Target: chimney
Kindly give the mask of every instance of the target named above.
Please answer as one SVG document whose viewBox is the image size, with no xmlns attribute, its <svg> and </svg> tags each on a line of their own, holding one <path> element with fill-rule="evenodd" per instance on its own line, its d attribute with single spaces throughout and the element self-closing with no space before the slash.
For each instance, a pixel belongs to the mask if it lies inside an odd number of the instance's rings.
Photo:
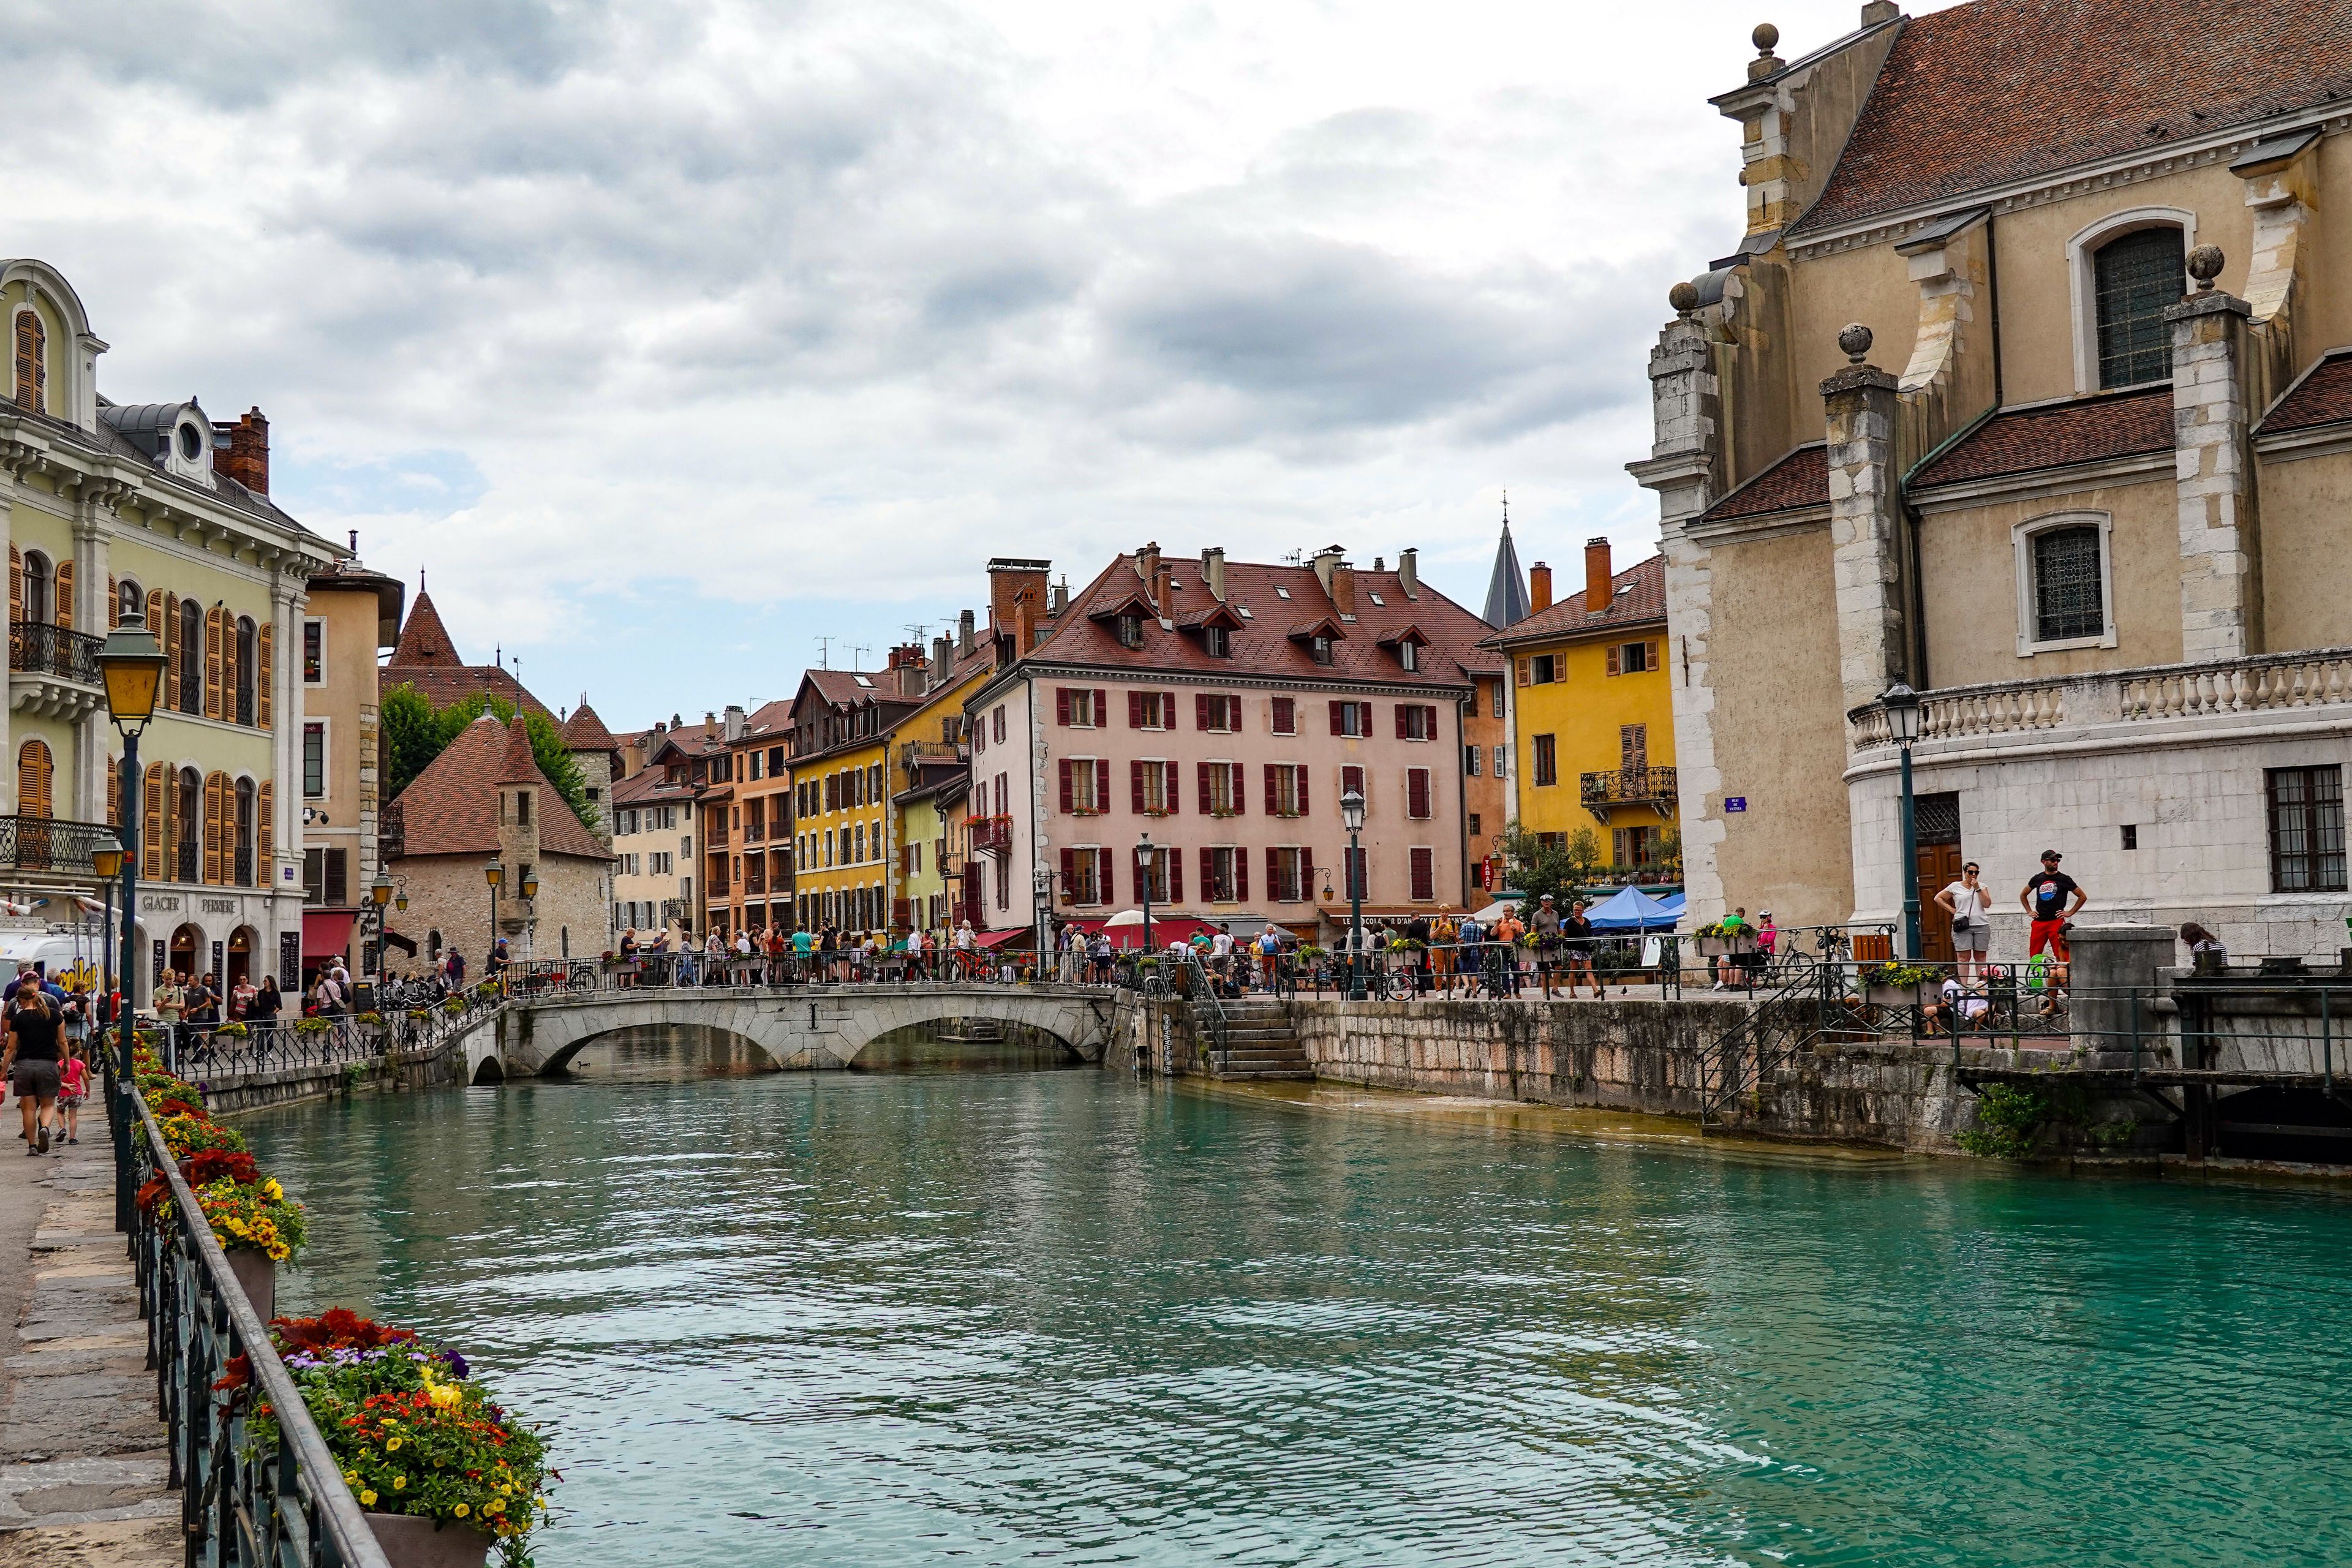
<svg viewBox="0 0 2352 1568">
<path fill-rule="evenodd" d="M 1385 570 L 1384 558 L 1376 554 L 1372 560 L 1371 570 L 1376 573 Z"/>
<path fill-rule="evenodd" d="M 960 613 L 956 640 L 956 651 L 959 658 L 971 656 L 974 650 L 975 639 L 975 612 L 966 609 Z"/>
<path fill-rule="evenodd" d="M 1172 619 L 1174 613 L 1172 604 L 1172 563 L 1158 559 L 1155 552 L 1155 573 L 1151 589 L 1152 601 L 1163 619 Z"/>
<path fill-rule="evenodd" d="M 729 704 L 725 710 L 723 735 L 726 742 L 732 742 L 741 739 L 747 727 L 745 708 L 739 704 Z"/>
<path fill-rule="evenodd" d="M 1400 552 L 1398 569 L 1401 590 L 1407 599 L 1418 600 L 1417 548 L 1407 548 Z"/>
<path fill-rule="evenodd" d="M 1589 538 L 1585 547 L 1585 613 L 1591 614 L 1607 609 L 1613 601 L 1613 577 L 1610 540 L 1605 537 Z"/>
<path fill-rule="evenodd" d="M 952 637 L 944 633 L 933 639 L 930 679 L 933 685 L 944 683 L 951 671 L 953 657 L 952 651 L 954 645 Z"/>
<path fill-rule="evenodd" d="M 257 405 L 233 423 L 215 423 L 215 433 L 226 438 L 225 457 L 215 444 L 215 464 L 223 472 L 255 493 L 266 496 L 268 492 L 268 423 Z"/>
<path fill-rule="evenodd" d="M 1890 20 L 1900 15 L 1899 6 L 1892 0 L 1867 0 L 1861 8 L 1860 14 L 1862 26 L 1867 27 Z"/>
<path fill-rule="evenodd" d="M 1549 608 L 1552 601 L 1552 582 L 1550 570 L 1545 563 L 1538 561 L 1529 568 L 1529 613 L 1533 614 Z"/>
<path fill-rule="evenodd" d="M 905 644 L 889 649 L 888 668 L 895 677 L 894 685 L 898 694 L 903 697 L 920 696 L 923 687 L 924 658 L 920 644 Z"/>
<path fill-rule="evenodd" d="M 1068 610 L 1070 593 L 1068 584 L 1066 577 L 1052 589 L 1049 615 L 1058 617 Z"/>
<path fill-rule="evenodd" d="M 1159 590 L 1160 551 L 1156 542 L 1150 542 L 1136 554 L 1136 569 L 1147 595 L 1156 595 Z"/>
<path fill-rule="evenodd" d="M 1014 602 L 1026 594 L 1033 620 L 1043 611 L 1050 563 L 1044 560 L 996 558 L 988 562 L 992 633 L 1003 637 L 1014 635 Z"/>
<path fill-rule="evenodd" d="M 1320 584 L 1327 595 L 1333 594 L 1334 572 L 1345 555 L 1343 550 L 1336 544 L 1328 547 L 1312 558 L 1312 564 Z"/>
<path fill-rule="evenodd" d="M 1338 613 L 1344 619 L 1353 619 L 1356 614 L 1356 572 L 1352 565 L 1341 559 L 1334 563 L 1329 595 Z"/>
<path fill-rule="evenodd" d="M 1015 657 L 1024 656 L 1034 644 L 1034 624 L 1035 608 L 1029 592 L 1025 588 L 1013 600 L 1012 630 L 1014 640 Z"/>
<path fill-rule="evenodd" d="M 1226 599 L 1225 552 L 1222 546 L 1204 550 L 1202 556 L 1202 576 L 1204 584 L 1214 599 L 1222 603 Z"/>
</svg>

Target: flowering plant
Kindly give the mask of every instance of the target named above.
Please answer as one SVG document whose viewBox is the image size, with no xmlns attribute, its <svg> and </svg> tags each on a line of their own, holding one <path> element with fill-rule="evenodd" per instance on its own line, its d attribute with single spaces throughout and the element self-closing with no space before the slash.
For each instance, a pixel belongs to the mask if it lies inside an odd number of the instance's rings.
<svg viewBox="0 0 2352 1568">
<path fill-rule="evenodd" d="M 160 1118 L 159 1124 L 167 1152 L 175 1159 L 183 1159 L 207 1150 L 247 1151 L 247 1143 L 241 1132 L 219 1125 L 207 1117 L 189 1114 L 184 1110 Z"/>
<path fill-rule="evenodd" d="M 222 1025 L 214 1031 L 217 1037 L 227 1038 L 247 1038 L 250 1031 L 247 1025 L 238 1021 L 232 1021 Z"/>
<path fill-rule="evenodd" d="M 332 1026 L 331 1019 L 312 1016 L 299 1019 L 293 1026 L 298 1034 L 314 1035 L 325 1032 Z"/>
<path fill-rule="evenodd" d="M 241 1248 L 258 1250 L 274 1261 L 290 1261 L 306 1242 L 306 1220 L 303 1206 L 288 1198 L 277 1179 L 266 1176 L 248 1183 L 226 1174 L 193 1189 L 197 1202 L 224 1250 Z"/>
</svg>

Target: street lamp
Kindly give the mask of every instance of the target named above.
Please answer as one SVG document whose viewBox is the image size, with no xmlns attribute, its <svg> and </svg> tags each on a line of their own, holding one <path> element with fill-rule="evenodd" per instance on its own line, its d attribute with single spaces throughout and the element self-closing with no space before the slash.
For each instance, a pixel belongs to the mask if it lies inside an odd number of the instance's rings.
<svg viewBox="0 0 2352 1568">
<path fill-rule="evenodd" d="M 1351 920 L 1348 971 L 1349 996 L 1351 1001 L 1366 1000 L 1366 993 L 1359 971 L 1363 938 L 1361 921 L 1362 884 L 1362 862 L 1359 838 L 1365 816 L 1365 801 L 1360 792 L 1351 789 L 1345 792 L 1340 798 L 1341 817 L 1349 836 L 1349 859 L 1344 870 L 1351 902 Z"/>
<path fill-rule="evenodd" d="M 524 957 L 527 962 L 535 958 L 536 911 L 535 901 L 539 888 L 535 866 L 526 865 L 522 869 L 519 890 L 526 906 L 524 933 Z"/>
<path fill-rule="evenodd" d="M 105 841 L 92 851 L 92 868 L 100 883 L 104 912 L 100 936 L 98 945 L 100 960 L 100 994 L 102 997 L 111 992 L 114 960 L 112 949 L 114 880 L 121 870 L 125 855 L 118 837 Z"/>
<path fill-rule="evenodd" d="M 167 657 L 136 611 L 110 632 L 97 657 L 110 718 L 125 740 L 119 794 L 124 820 L 118 833 L 123 930 L 119 971 L 121 996 L 116 1007 L 118 1072 L 113 1131 L 118 1175 L 116 1205 L 118 1228 L 128 1233 L 132 1224 L 130 1171 L 131 1100 L 134 1077 L 132 1016 L 136 1005 L 135 924 L 137 863 L 141 851 L 142 776 L 138 762 L 138 739 L 152 718 Z"/>
<path fill-rule="evenodd" d="M 376 934 L 373 963 L 365 966 L 367 973 L 381 975 L 386 919 L 385 909 L 394 895 L 394 889 L 387 875 L 381 870 L 369 888 L 369 899 L 375 916 Z"/>
<path fill-rule="evenodd" d="M 1911 750 L 1919 734 L 1921 718 L 1919 694 L 1899 679 L 1885 691 L 1881 700 L 1892 735 L 1900 749 L 1901 811 L 1901 868 L 1906 958 L 1914 964 L 1919 960 L 1921 945 L 1916 811 Z"/>
<path fill-rule="evenodd" d="M 487 976 L 498 942 L 498 909 L 500 889 L 504 876 L 504 867 L 495 858 L 484 867 L 484 875 L 489 890 L 490 903 L 489 938 L 483 953 L 484 971 Z"/>
<path fill-rule="evenodd" d="M 1036 919 L 1036 956 L 1037 973 L 1041 984 L 1047 976 L 1046 962 L 1048 942 L 1049 900 L 1052 889 L 1052 874 L 1041 863 L 1033 869 L 1033 905 Z"/>
<path fill-rule="evenodd" d="M 1148 955 L 1153 952 L 1151 922 L 1151 900 L 1156 858 L 1156 852 L 1147 833 L 1141 838 L 1135 849 L 1143 925 L 1141 952 Z"/>
</svg>

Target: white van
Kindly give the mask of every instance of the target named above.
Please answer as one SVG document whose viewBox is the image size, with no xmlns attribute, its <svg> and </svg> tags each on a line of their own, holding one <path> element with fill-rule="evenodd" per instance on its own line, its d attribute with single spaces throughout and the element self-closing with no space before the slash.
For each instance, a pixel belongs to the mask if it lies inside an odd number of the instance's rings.
<svg viewBox="0 0 2352 1568">
<path fill-rule="evenodd" d="M 19 963 L 35 963 L 45 976 L 70 991 L 79 980 L 81 988 L 95 993 L 99 987 L 103 938 L 95 923 L 82 926 L 0 928 L 0 985 L 15 978 Z"/>
</svg>

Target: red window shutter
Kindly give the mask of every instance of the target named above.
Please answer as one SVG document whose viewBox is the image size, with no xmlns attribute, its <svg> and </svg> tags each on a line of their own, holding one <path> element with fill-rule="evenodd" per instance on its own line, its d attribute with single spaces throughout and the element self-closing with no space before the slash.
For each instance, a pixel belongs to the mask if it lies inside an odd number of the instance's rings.
<svg viewBox="0 0 2352 1568">
<path fill-rule="evenodd" d="M 1332 700 L 1329 705 L 1330 732 L 1335 736 L 1343 735 L 1346 731 L 1346 718 L 1342 710 L 1345 704 L 1339 700 Z"/>
<path fill-rule="evenodd" d="M 1179 789 L 1180 769 L 1175 762 L 1167 762 L 1160 764 L 1164 770 L 1165 811 L 1170 815 L 1176 814 L 1180 808 Z"/>
<path fill-rule="evenodd" d="M 1169 901 L 1171 905 L 1180 904 L 1184 900 L 1183 865 L 1181 848 L 1171 847 L 1166 851 L 1169 880 Z"/>
<path fill-rule="evenodd" d="M 1267 764 L 1264 767 L 1265 812 L 1269 817 L 1277 816 L 1279 812 L 1279 801 L 1277 777 L 1277 764 Z"/>
<path fill-rule="evenodd" d="M 1070 689 L 1064 688 L 1056 688 L 1056 721 L 1058 725 L 1066 726 L 1070 723 Z"/>
<path fill-rule="evenodd" d="M 1131 808 L 1138 815 L 1143 814 L 1146 808 L 1144 786 L 1144 763 L 1139 761 L 1130 761 Z"/>
<path fill-rule="evenodd" d="M 1213 876 L 1213 851 L 1205 847 L 1199 848 L 1200 879 L 1203 902 L 1212 902 L 1215 900 L 1217 892 Z"/>
<path fill-rule="evenodd" d="M 1245 849 L 1237 847 L 1233 854 L 1233 863 L 1235 886 L 1234 891 L 1236 900 L 1246 902 L 1250 897 L 1248 869 L 1248 857 Z"/>
<path fill-rule="evenodd" d="M 1062 892 L 1066 899 L 1074 897 L 1076 889 L 1076 850 L 1065 848 L 1060 851 L 1061 879 Z"/>
<path fill-rule="evenodd" d="M 1423 713 L 1424 736 L 1433 742 L 1438 736 L 1438 708 L 1433 705 L 1425 705 L 1423 710 Z"/>
<path fill-rule="evenodd" d="M 1315 898 L 1316 876 L 1311 848 L 1302 847 L 1299 851 L 1299 888 L 1298 896 L 1302 900 L 1312 901 Z"/>
<path fill-rule="evenodd" d="M 1209 698 L 1205 693 L 1195 693 L 1196 730 L 1204 731 L 1210 729 Z"/>
<path fill-rule="evenodd" d="M 1407 769 L 1409 816 L 1416 819 L 1426 819 L 1430 815 L 1430 771 L 1423 768 Z"/>
<path fill-rule="evenodd" d="M 1058 763 L 1060 807 L 1062 813 L 1068 814 L 1074 810 L 1074 798 L 1071 761 L 1065 759 Z"/>
<path fill-rule="evenodd" d="M 1204 762 L 1196 764 L 1197 770 L 1198 809 L 1202 814 L 1208 814 L 1212 808 L 1212 795 L 1210 780 L 1210 764 Z"/>
<path fill-rule="evenodd" d="M 1411 898 L 1417 901 L 1432 900 L 1434 897 L 1433 850 L 1428 847 L 1415 847 L 1410 851 L 1411 879 Z"/>
<path fill-rule="evenodd" d="M 1408 738 L 1409 729 L 1408 708 L 1403 704 L 1398 704 L 1395 710 L 1396 738 L 1401 740 Z"/>
<path fill-rule="evenodd" d="M 1110 762 L 1107 759 L 1097 759 L 1095 764 L 1096 773 L 1095 788 L 1095 809 L 1098 812 L 1108 813 L 1110 784 Z"/>
<path fill-rule="evenodd" d="M 1368 738 L 1371 735 L 1374 722 L 1373 704 L 1368 700 L 1359 704 L 1360 711 L 1358 728 L 1360 733 Z"/>
<path fill-rule="evenodd" d="M 1093 694 L 1093 721 L 1097 727 L 1108 729 L 1109 725 L 1107 689 L 1095 689 Z"/>
<path fill-rule="evenodd" d="M 1129 725 L 1131 729 L 1139 729 L 1142 725 L 1142 693 L 1138 690 L 1129 690 L 1128 695 L 1128 708 Z"/>
<path fill-rule="evenodd" d="M 1308 815 L 1308 786 L 1309 770 L 1305 764 L 1295 765 L 1297 805 L 1297 813 L 1301 818 Z"/>
<path fill-rule="evenodd" d="M 1226 765 L 1230 768 L 1230 794 L 1234 816 L 1244 815 L 1246 798 L 1244 764 L 1234 763 Z"/>
<path fill-rule="evenodd" d="M 1271 847 L 1265 849 L 1265 884 L 1268 899 L 1282 902 L 1287 890 L 1284 888 L 1280 875 L 1280 851 Z"/>
<path fill-rule="evenodd" d="M 1296 700 L 1286 697 L 1273 698 L 1272 706 L 1272 731 L 1280 734 L 1296 734 Z"/>
<path fill-rule="evenodd" d="M 1115 903 L 1115 858 L 1112 849 L 1097 849 L 1097 887 L 1098 890 L 1098 901 L 1107 904 Z"/>
</svg>

